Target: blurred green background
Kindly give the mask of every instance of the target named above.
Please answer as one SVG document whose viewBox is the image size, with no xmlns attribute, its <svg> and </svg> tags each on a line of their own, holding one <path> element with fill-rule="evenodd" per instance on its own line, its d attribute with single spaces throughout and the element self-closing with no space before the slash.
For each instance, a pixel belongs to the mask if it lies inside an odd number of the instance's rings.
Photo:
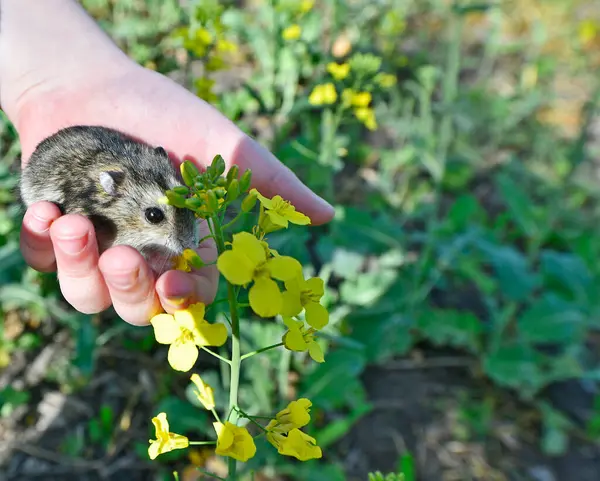
<svg viewBox="0 0 600 481">
<path fill-rule="evenodd" d="M 306 183 L 336 206 L 336 220 L 324 227 L 293 230 L 272 237 L 272 247 L 301 259 L 307 270 L 327 281 L 326 302 L 331 313 L 325 365 L 316 365 L 286 350 L 251 359 L 246 366 L 241 402 L 252 412 L 274 412 L 290 399 L 306 395 L 314 402 L 312 431 L 326 455 L 320 462 L 294 463 L 263 447 L 251 462 L 258 480 L 352 481 L 384 478 L 435 481 L 471 480 L 596 481 L 600 478 L 600 225 L 598 221 L 600 5 L 592 0 L 507 0 L 455 3 L 448 0 L 251 0 L 234 2 L 207 0 L 83 0 L 84 7 L 136 62 L 172 77 L 211 103 L 270 149 Z M 17 246 L 22 213 L 15 203 L 20 151 L 16 131 L 4 116 L 0 119 L 0 479 L 16 480 L 171 480 L 175 469 L 185 481 L 200 479 L 196 466 L 222 473 L 222 462 L 208 451 L 173 452 L 152 463 L 147 458 L 147 440 L 153 436 L 150 417 L 166 409 L 173 431 L 198 437 L 212 429 L 209 418 L 189 401 L 187 377 L 174 374 L 165 363 L 165 349 L 154 342 L 151 328 L 131 328 L 110 312 L 97 316 L 78 315 L 61 298 L 54 275 L 38 274 L 25 266 Z M 243 320 L 246 347 L 260 346 L 282 334 L 279 326 L 249 318 Z M 227 374 L 212 359 L 201 360 L 202 373 L 223 397 Z M 372 111 L 344 108 L 342 90 L 370 91 Z M 326 67 L 331 61 L 352 66 L 348 77 L 336 81 Z M 331 81 L 337 98 L 319 91 Z"/>
</svg>

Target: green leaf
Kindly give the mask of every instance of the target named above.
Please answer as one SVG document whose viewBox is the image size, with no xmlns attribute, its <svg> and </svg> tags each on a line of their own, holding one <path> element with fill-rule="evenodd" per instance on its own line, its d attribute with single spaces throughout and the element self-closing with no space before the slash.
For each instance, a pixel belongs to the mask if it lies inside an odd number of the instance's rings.
<svg viewBox="0 0 600 481">
<path fill-rule="evenodd" d="M 535 209 L 533 201 L 519 185 L 506 174 L 500 174 L 497 179 L 496 182 L 510 213 L 514 220 L 526 236 L 533 238 L 539 237 L 541 231 L 539 211 Z"/>
<path fill-rule="evenodd" d="M 472 352 L 479 351 L 481 344 L 481 337 L 483 333 L 483 324 L 473 313 L 466 311 L 460 311 L 448 309 L 427 309 L 419 315 L 417 322 L 417 326 L 427 338 L 437 345 L 449 345 L 458 348 L 465 348 Z"/>
<path fill-rule="evenodd" d="M 365 403 L 357 406 L 346 416 L 337 419 L 329 423 L 321 430 L 312 434 L 317 440 L 320 447 L 324 450 L 329 446 L 336 442 L 348 433 L 353 426 L 364 416 L 369 413 L 374 408 L 370 403 Z"/>
<path fill-rule="evenodd" d="M 366 395 L 362 384 L 359 378 L 366 365 L 366 360 L 363 354 L 353 350 L 341 349 L 327 354 L 325 363 L 319 365 L 309 374 L 303 378 L 301 385 L 301 396 L 309 398 L 316 405 L 325 410 L 333 409 L 348 405 L 356 407 L 364 403 Z"/>
<path fill-rule="evenodd" d="M 575 300 L 586 303 L 591 301 L 590 297 L 595 294 L 592 292 L 594 280 L 591 273 L 581 257 L 570 253 L 565 253 L 549 250 L 543 250 L 540 256 L 541 266 L 542 272 L 548 283 L 552 283 L 570 296 Z"/>
<path fill-rule="evenodd" d="M 189 403 L 173 396 L 170 396 L 163 399 L 156 408 L 156 414 L 160 412 L 166 412 L 170 427 L 172 432 L 183 433 L 191 431 L 202 432 L 202 425 L 206 423 L 207 419 L 207 415 L 205 410 L 199 409 L 193 406 Z"/>
<path fill-rule="evenodd" d="M 534 301 L 519 317 L 517 323 L 518 330 L 525 342 L 536 343 L 555 343 L 568 344 L 582 341 L 586 333 L 586 317 L 577 306 L 549 293 Z"/>
<path fill-rule="evenodd" d="M 512 300 L 517 301 L 522 301 L 528 298 L 536 287 L 537 288 L 540 282 L 540 276 L 532 271 L 525 256 L 510 246 L 501 246 L 485 241 L 475 241 L 478 248 L 487 256 L 487 260 L 492 266 L 499 283 L 499 287 L 503 295 Z"/>
</svg>

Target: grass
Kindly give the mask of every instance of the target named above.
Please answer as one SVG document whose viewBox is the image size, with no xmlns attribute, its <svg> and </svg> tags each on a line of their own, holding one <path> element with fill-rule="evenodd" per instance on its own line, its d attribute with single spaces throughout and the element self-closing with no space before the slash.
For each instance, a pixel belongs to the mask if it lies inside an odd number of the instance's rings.
<svg viewBox="0 0 600 481">
<path fill-rule="evenodd" d="M 296 465 L 266 454 L 251 465 L 266 475 L 315 480 L 367 479 L 367 473 L 410 470 L 404 479 L 439 479 L 457 474 L 463 479 L 524 479 L 531 474 L 523 465 L 548 463 L 549 456 L 578 460 L 581 474 L 586 470 L 579 452 L 598 448 L 599 393 L 598 322 L 599 239 L 595 125 L 597 114 L 600 17 L 594 19 L 590 1 L 465 3 L 453 7 L 442 1 L 319 2 L 302 13 L 299 2 L 192 2 L 183 9 L 178 2 L 86 0 L 84 4 L 123 49 L 143 65 L 174 76 L 266 145 L 311 187 L 337 207 L 336 220 L 304 236 L 288 233 L 273 237 L 272 247 L 302 260 L 306 269 L 327 281 L 326 297 L 332 318 L 326 364 L 314 368 L 301 357 L 272 355 L 250 360 L 239 395 L 249 412 L 272 412 L 296 394 L 312 398 L 318 427 L 314 433 L 327 454 L 323 464 Z M 27 420 L 49 388 L 88 403 L 87 421 L 54 436 L 68 460 L 58 465 L 99 470 L 92 460 L 122 459 L 136 451 L 143 461 L 150 416 L 168 406 L 178 432 L 210 432 L 210 423 L 189 401 L 185 382 L 159 366 L 164 355 L 147 330 L 130 328 L 108 314 L 106 320 L 75 314 L 61 302 L 54 277 L 28 271 L 18 254 L 19 213 L 11 193 L 17 179 L 18 139 L 5 117 L 0 118 L 0 361 L 13 373 L 0 384 L 1 415 L 14 433 L 27 432 Z M 219 461 L 199 449 L 188 455 L 173 453 L 151 467 L 155 479 L 172 479 L 173 468 L 189 475 L 198 465 L 218 473 Z M 369 130 L 355 107 L 343 106 L 342 89 L 369 90 L 378 129 Z M 23 389 L 21 359 L 36 359 L 47 346 L 55 346 L 55 364 L 46 367 L 38 383 Z M 244 350 L 278 340 L 275 326 L 248 318 Z M 314 106 L 308 101 L 314 87 L 332 82 L 338 95 L 334 103 Z M 199 27 L 239 47 L 227 54 L 196 39 Z M 445 433 L 432 444 L 411 432 L 431 427 L 421 416 L 431 415 Z M 351 64 L 350 76 L 335 81 L 326 67 L 332 61 Z M 226 381 L 209 358 L 202 370 L 215 387 Z M 483 449 L 488 478 L 477 477 L 478 445 Z M 424 387 L 446 385 L 450 393 L 433 400 Z M 466 447 L 464 452 L 448 451 L 460 469 L 438 456 L 458 443 Z M 284 40 L 283 31 L 294 23 L 302 27 L 300 38 Z M 409 454 L 430 450 L 435 461 L 407 461 Z M 138 461 L 131 461 L 105 479 L 122 479 Z M 532 449 L 516 448 L 505 439 L 507 421 L 513 437 Z M 382 72 L 395 76 L 394 86 L 380 86 L 376 76 Z M 381 416 L 382 405 L 404 406 L 391 417 Z M 375 441 L 387 428 L 396 433 L 379 442 Z M 132 364 L 113 379 L 123 361 Z M 110 385 L 119 396 L 110 398 Z"/>
</svg>

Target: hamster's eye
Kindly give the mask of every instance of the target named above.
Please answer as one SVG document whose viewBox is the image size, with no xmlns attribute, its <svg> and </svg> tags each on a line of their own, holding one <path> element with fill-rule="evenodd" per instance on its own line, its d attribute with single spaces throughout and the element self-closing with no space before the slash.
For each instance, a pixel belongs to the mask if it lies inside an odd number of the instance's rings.
<svg viewBox="0 0 600 481">
<path fill-rule="evenodd" d="M 163 211 L 159 208 L 155 207 L 152 207 L 145 210 L 145 216 L 148 221 L 153 224 L 157 224 L 163 221 L 164 219 L 164 215 Z"/>
</svg>

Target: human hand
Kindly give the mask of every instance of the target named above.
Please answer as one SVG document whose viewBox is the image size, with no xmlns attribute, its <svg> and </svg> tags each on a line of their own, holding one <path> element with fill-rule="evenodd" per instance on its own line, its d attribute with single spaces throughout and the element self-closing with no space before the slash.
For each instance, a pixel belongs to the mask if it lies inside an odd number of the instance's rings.
<svg viewBox="0 0 600 481">
<path fill-rule="evenodd" d="M 274 156 L 247 136 L 215 109 L 166 77 L 127 61 L 121 62 L 109 75 L 49 86 L 38 91 L 32 90 L 21 102 L 16 124 L 19 134 L 25 163 L 39 142 L 61 128 L 73 125 L 100 125 L 113 128 L 155 146 L 163 146 L 177 166 L 185 157 L 193 157 L 198 165 L 204 166 L 210 163 L 215 154 L 221 154 L 229 165 L 238 164 L 241 170 L 252 168 L 253 186 L 266 196 L 281 195 L 311 218 L 313 225 L 329 221 L 333 215 L 333 209 L 301 183 L 293 173 L 279 162 Z M 197 301 L 210 303 L 216 294 L 218 273 L 214 265 L 195 272 L 168 271 L 157 279 L 139 252 L 127 246 L 115 246 L 99 256 L 93 226 L 87 218 L 79 215 L 63 215 L 54 204 L 43 202 L 32 205 L 25 214 L 21 237 L 21 249 L 28 264 L 40 271 L 57 271 L 61 290 L 67 301 L 79 311 L 87 313 L 99 312 L 113 305 L 117 313 L 126 321 L 138 325 L 147 324 L 151 317 L 163 309 L 169 312 Z M 198 248 L 198 253 L 206 263 L 216 260 L 216 248 L 211 238 Z M 201 239 L 207 232 L 200 232 Z"/>
</svg>

